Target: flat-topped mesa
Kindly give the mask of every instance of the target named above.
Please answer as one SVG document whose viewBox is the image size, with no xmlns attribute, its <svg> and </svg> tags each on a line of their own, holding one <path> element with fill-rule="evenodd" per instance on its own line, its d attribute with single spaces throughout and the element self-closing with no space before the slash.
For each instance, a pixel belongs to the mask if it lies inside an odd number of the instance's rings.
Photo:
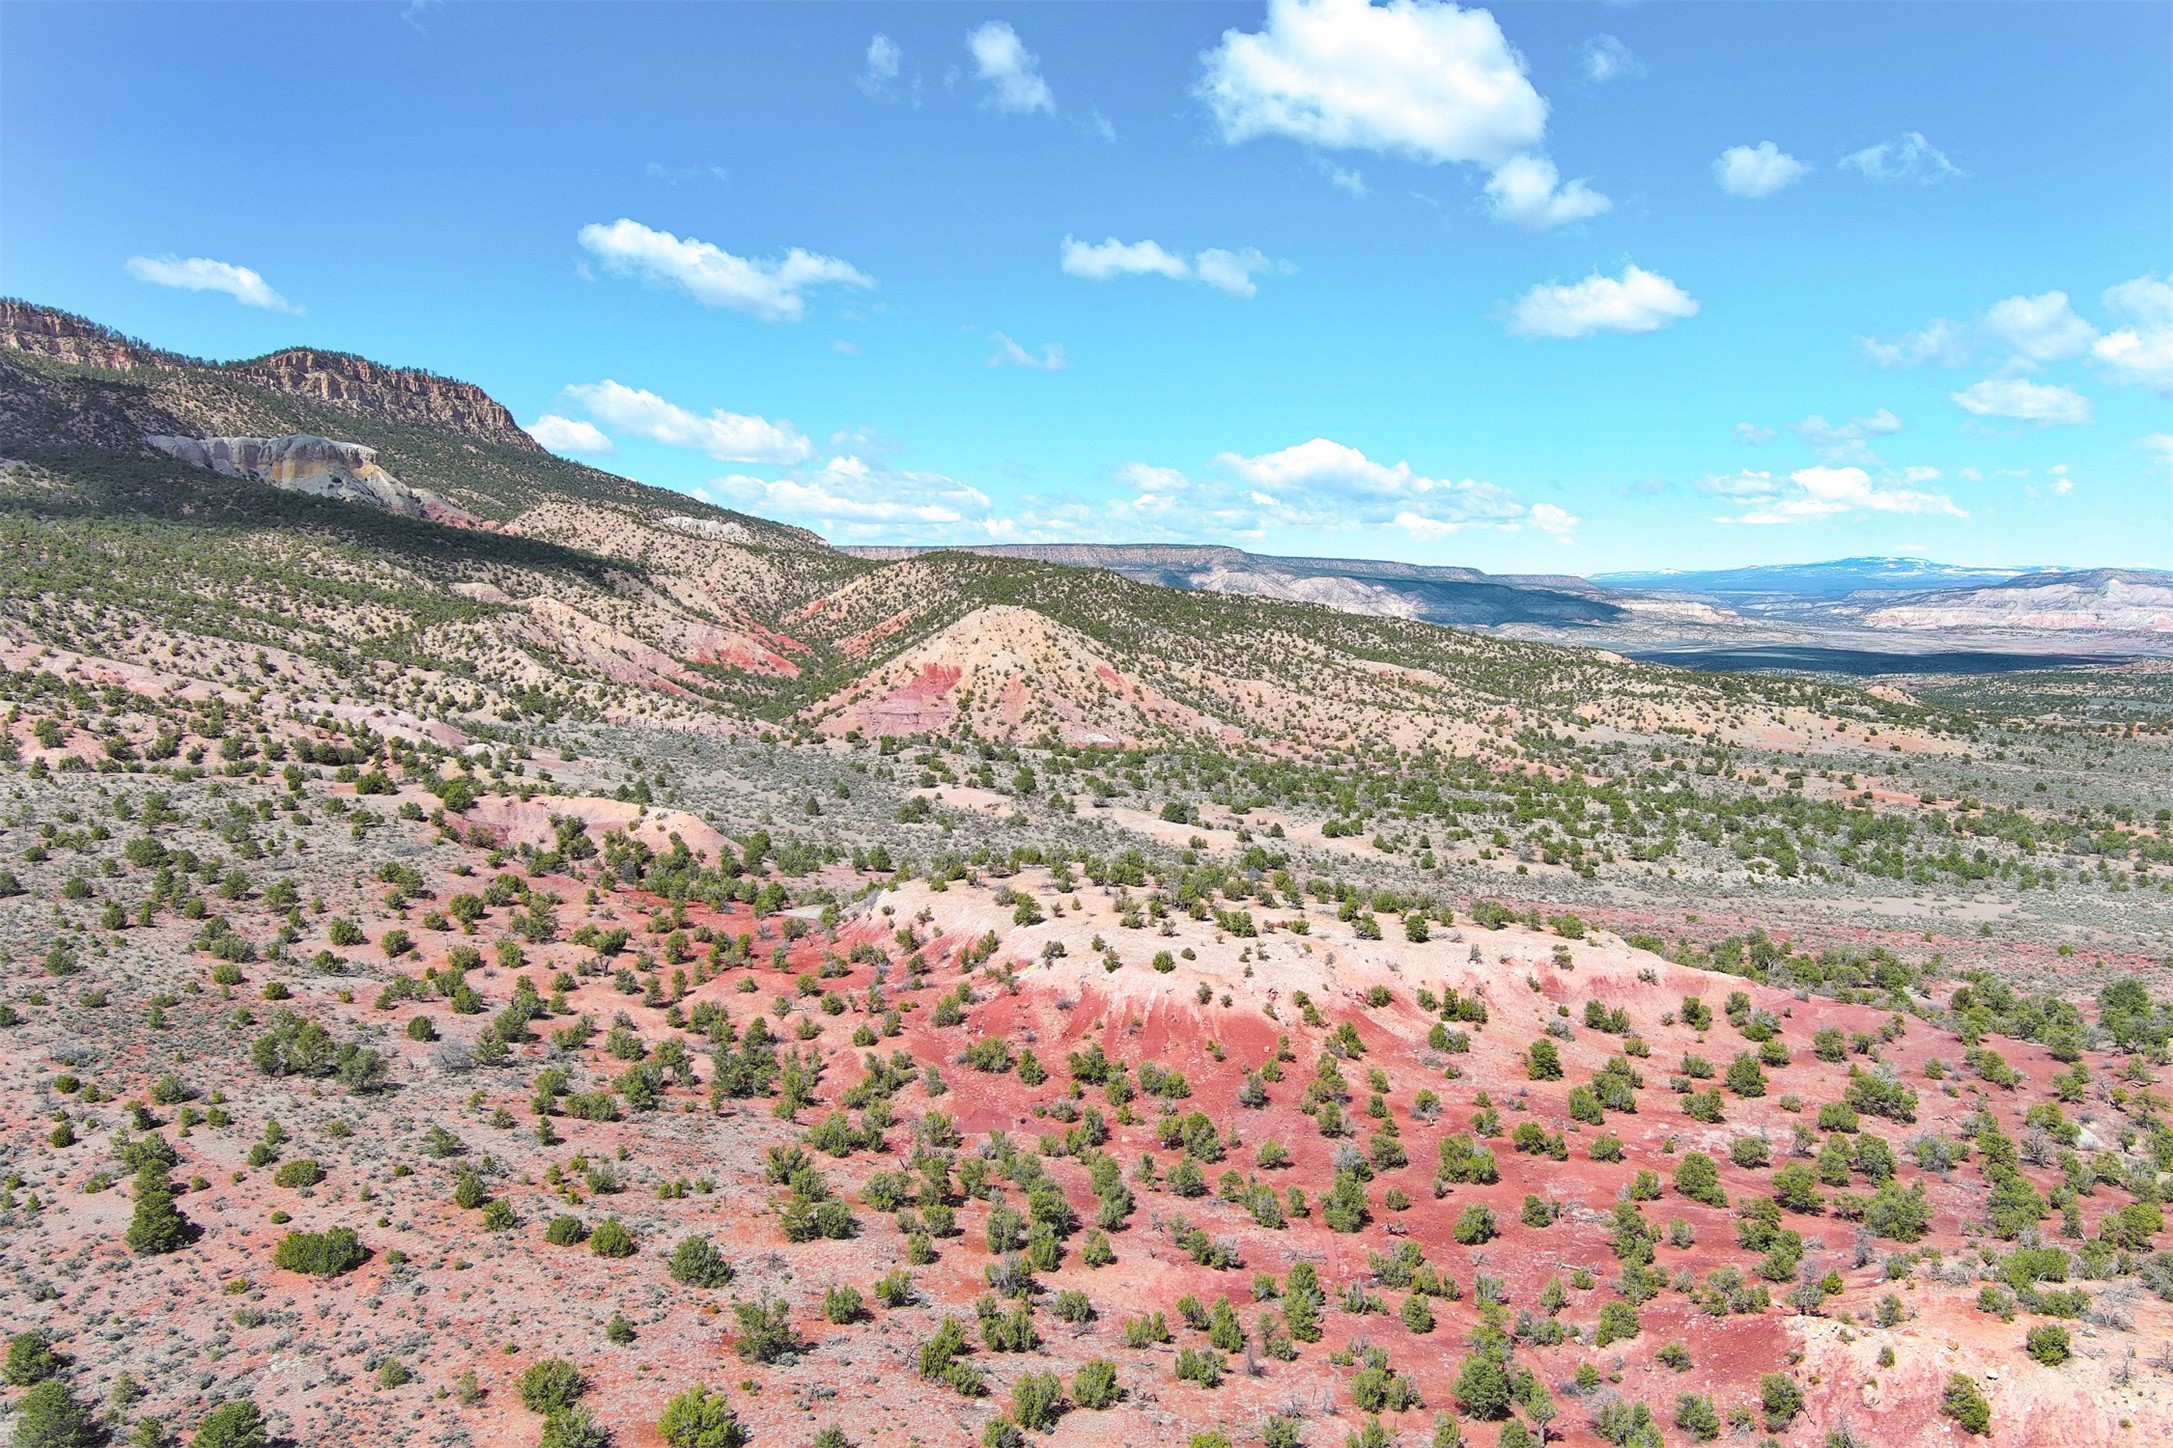
<svg viewBox="0 0 2173 1448">
<path fill-rule="evenodd" d="M 175 359 L 84 318 L 14 299 L 0 299 L 0 347 L 70 365 L 120 372 L 165 365 Z"/>
<path fill-rule="evenodd" d="M 525 451 L 542 452 L 542 448 L 515 422 L 509 411 L 477 386 L 424 372 L 386 367 L 352 355 L 306 348 L 294 348 L 224 366 L 223 370 L 266 389 L 307 398 L 355 414 L 441 428 Z"/>
<path fill-rule="evenodd" d="M 353 415 L 439 429 L 532 453 L 544 452 L 503 406 L 478 386 L 418 370 L 388 367 L 351 354 L 300 347 L 229 363 L 210 363 L 148 346 L 82 317 L 17 299 L 0 298 L 0 351 L 13 351 L 69 365 L 122 373 L 206 371 L 235 378 L 265 390 L 300 397 Z"/>
</svg>

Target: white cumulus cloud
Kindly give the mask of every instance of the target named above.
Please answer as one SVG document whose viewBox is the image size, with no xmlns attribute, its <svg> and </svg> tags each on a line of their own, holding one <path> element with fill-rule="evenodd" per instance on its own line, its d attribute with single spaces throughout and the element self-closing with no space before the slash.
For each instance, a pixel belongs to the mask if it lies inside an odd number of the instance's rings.
<svg viewBox="0 0 2173 1448">
<path fill-rule="evenodd" d="M 584 225 L 577 241 L 615 274 L 632 276 L 654 285 L 677 286 L 705 305 L 726 307 L 767 321 L 798 320 L 805 314 L 805 293 L 821 285 L 873 288 L 873 280 L 850 263 L 794 247 L 780 260 L 740 257 L 699 239 L 685 238 L 623 218 L 608 225 Z"/>
<path fill-rule="evenodd" d="M 1527 516 L 1529 526 L 1565 539 L 1582 520 L 1555 504 L 1542 502 L 1532 505 Z"/>
<path fill-rule="evenodd" d="M 1213 461 L 1248 486 L 1255 501 L 1293 523 L 1339 524 L 1393 521 L 1405 513 L 1444 527 L 1522 521 L 1530 511 L 1508 490 L 1481 480 L 1436 478 L 1418 473 L 1407 462 L 1379 463 L 1358 449 L 1322 437 L 1252 457 L 1225 451 Z"/>
<path fill-rule="evenodd" d="M 1207 55 L 1196 93 L 1208 107 L 1227 144 L 1280 136 L 1319 150 L 1368 150 L 1428 164 L 1466 163 L 1495 173 L 1487 193 L 1496 217 L 1527 227 L 1553 226 L 1599 214 L 1611 203 L 1582 179 L 1561 186 L 1552 163 L 1542 153 L 1549 104 L 1532 85 L 1522 60 L 1489 11 L 1430 0 L 1270 0 L 1263 29 L 1253 32 L 1230 28 Z M 1608 64 L 1629 58 L 1623 49 Z"/>
<path fill-rule="evenodd" d="M 1188 491 L 1193 486 L 1182 470 L 1136 462 L 1125 463 L 1117 469 L 1114 475 L 1118 482 L 1135 490 L 1141 495 L 1174 495 Z"/>
<path fill-rule="evenodd" d="M 1135 461 L 1116 468 L 1113 479 L 1130 492 L 1107 502 L 1106 509 L 1115 526 L 1138 536 L 1192 540 L 1204 537 L 1258 539 L 1264 531 L 1265 520 L 1260 503 L 1220 483 L 1196 483 L 1179 470 Z"/>
<path fill-rule="evenodd" d="M 2147 330 L 2124 328 L 2101 337 L 2092 349 L 2094 357 L 2115 381 L 2152 388 L 2161 393 L 2173 392 L 2173 329 Z"/>
<path fill-rule="evenodd" d="M 698 450 L 720 461 L 769 464 L 791 464 L 804 461 L 813 453 L 809 440 L 787 423 L 718 409 L 702 417 L 653 394 L 607 379 L 599 383 L 570 385 L 563 391 L 592 416 L 623 433 L 632 433 L 669 446 Z"/>
<path fill-rule="evenodd" d="M 1884 368 L 1932 363 L 1944 366 L 1961 366 L 1979 352 L 1997 349 L 2009 353 L 2008 371 L 2036 371 L 2039 365 L 2083 355 L 2098 336 L 2097 329 L 2073 310 L 2067 292 L 2054 290 L 2035 296 L 2015 295 L 1992 304 L 1980 318 L 1963 323 L 1936 317 L 1920 329 L 1907 332 L 1890 342 L 1868 337 L 1858 339 L 1867 356 Z"/>
<path fill-rule="evenodd" d="M 158 286 L 191 291 L 212 291 L 224 293 L 246 306 L 298 315 L 303 310 L 286 299 L 270 286 L 259 273 L 247 267 L 203 257 L 180 258 L 171 254 L 157 257 L 130 256 L 123 265 L 128 275 L 136 280 Z"/>
<path fill-rule="evenodd" d="M 542 446 L 551 452 L 579 456 L 606 456 L 615 453 L 615 447 L 610 438 L 591 422 L 545 413 L 524 430 Z"/>
<path fill-rule="evenodd" d="M 1893 140 L 1876 144 L 1846 155 L 1839 164 L 1877 182 L 1910 182 L 1929 185 L 1964 176 L 1965 172 L 1920 132 L 1908 132 Z"/>
<path fill-rule="evenodd" d="M 2033 297 L 2016 295 L 1994 304 L 1986 313 L 1985 326 L 2019 355 L 2033 362 L 2052 362 L 2082 355 L 2096 338 L 2096 329 L 2072 310 L 2066 292 L 2052 291 Z"/>
<path fill-rule="evenodd" d="M 2109 332 L 2094 341 L 2092 357 L 2113 380 L 2126 384 L 2143 386 L 2162 393 L 2173 393 L 2173 281 L 2147 274 L 2106 290 L 2103 299 L 2106 307 L 2130 320 L 2132 324 Z"/>
<path fill-rule="evenodd" d="M 1101 282 L 1122 276 L 1157 275 L 1176 280 L 1196 280 L 1235 296 L 1250 297 L 1257 293 L 1255 274 L 1290 270 L 1287 264 L 1275 262 L 1256 249 L 1206 248 L 1189 258 L 1150 240 L 1125 243 L 1113 237 L 1099 243 L 1088 243 L 1067 235 L 1060 249 L 1060 268 L 1068 275 Z"/>
<path fill-rule="evenodd" d="M 1976 416 L 2014 419 L 2046 425 L 2076 425 L 2090 422 L 2094 412 L 2088 399 L 2065 385 L 2036 383 L 2019 377 L 1988 378 L 1952 395 L 1954 402 Z"/>
<path fill-rule="evenodd" d="M 1277 270 L 1277 265 L 1257 249 L 1231 250 L 1210 247 L 1197 253 L 1193 262 L 1193 274 L 1201 282 L 1233 295 L 1249 297 L 1256 295 L 1257 287 L 1252 280 L 1253 274 Z"/>
<path fill-rule="evenodd" d="M 1271 528 L 1319 531 L 1396 530 L 1427 541 L 1477 527 L 1509 532 L 1531 529 L 1567 541 L 1581 520 L 1556 504 L 1525 505 L 1511 490 L 1486 481 L 1422 475 L 1406 462 L 1383 463 L 1350 446 L 1325 438 L 1318 438 L 1257 456 L 1225 451 L 1212 460 L 1213 474 L 1194 480 L 1179 469 L 1131 461 L 1115 471 L 1114 480 L 1129 491 L 1105 504 L 1112 524 L 1137 536 L 1258 540 Z"/>
<path fill-rule="evenodd" d="M 1589 218 L 1611 209 L 1612 202 L 1581 179 L 1561 185 L 1556 165 L 1542 155 L 1514 156 L 1497 168 L 1485 187 L 1492 213 L 1499 218 L 1530 229 L 1544 229 Z"/>
<path fill-rule="evenodd" d="M 1784 478 L 1765 472 L 1746 472 L 1707 478 L 1699 484 L 1700 490 L 1742 507 L 1742 512 L 1715 521 L 1756 525 L 1781 525 L 1809 523 L 1853 513 L 1872 513 L 1965 518 L 1969 515 L 1944 493 L 1919 486 L 1940 477 L 1938 469 L 1914 467 L 1877 477 L 1858 466 L 1815 466 L 1794 471 Z"/>
<path fill-rule="evenodd" d="M 1053 112 L 1055 105 L 1053 93 L 1038 71 L 1039 58 L 1029 51 L 1009 23 L 991 20 L 970 32 L 965 41 L 975 60 L 977 77 L 989 88 L 984 102 L 995 109 L 1012 113 Z"/>
<path fill-rule="evenodd" d="M 2173 467 L 2173 432 L 2162 432 L 2143 436 L 2137 440 L 2136 446 L 2144 450 L 2154 463 L 2164 466 Z"/>
<path fill-rule="evenodd" d="M 1604 331 L 1631 333 L 1649 332 L 1699 312 L 1698 303 L 1667 277 L 1627 264 L 1621 276 L 1613 279 L 1597 272 L 1580 282 L 1569 284 L 1543 284 L 1534 286 L 1515 302 L 1510 312 L 1509 329 L 1512 334 L 1535 338 L 1576 339 Z"/>
<path fill-rule="evenodd" d="M 2147 274 L 2109 288 L 2103 295 L 2104 304 L 2113 311 L 2132 317 L 2142 324 L 2160 327 L 2173 326 L 2173 280 Z"/>
<path fill-rule="evenodd" d="M 1106 280 L 1118 276 L 1154 274 L 1181 280 L 1190 275 L 1190 267 L 1184 258 L 1167 250 L 1152 240 L 1124 244 L 1113 237 L 1101 243 L 1085 243 L 1067 235 L 1061 249 L 1061 268 L 1066 274 L 1093 280 Z"/>
<path fill-rule="evenodd" d="M 1725 193 L 1739 198 L 1756 199 L 1771 195 L 1798 180 L 1810 169 L 1804 162 L 1782 151 L 1771 141 L 1763 141 L 1755 146 L 1738 145 L 1725 149 L 1713 164 L 1714 179 Z"/>
<path fill-rule="evenodd" d="M 1491 167 L 1541 142 L 1548 108 L 1491 14 L 1425 0 L 1393 0 L 1382 6 L 1359 0 L 1271 0 L 1263 31 L 1228 30 L 1207 56 L 1199 90 L 1227 142 L 1235 143 L 1278 135 L 1323 149 L 1362 149 L 1402 155 L 1427 163 L 1468 162 Z"/>
<path fill-rule="evenodd" d="M 855 455 L 841 455 L 778 480 L 736 475 L 711 480 L 709 490 L 753 511 L 809 525 L 827 537 L 854 540 L 953 541 L 988 538 L 1006 532 L 1006 525 L 992 517 L 992 501 L 979 490 L 941 474 L 897 469 L 869 462 Z"/>
</svg>

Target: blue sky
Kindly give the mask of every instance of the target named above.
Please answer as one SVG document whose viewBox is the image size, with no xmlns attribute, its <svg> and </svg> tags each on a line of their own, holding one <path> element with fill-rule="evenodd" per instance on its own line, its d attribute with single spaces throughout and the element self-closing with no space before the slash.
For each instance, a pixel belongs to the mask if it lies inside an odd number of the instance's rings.
<svg viewBox="0 0 2173 1448">
<path fill-rule="evenodd" d="M 1574 573 L 1916 552 L 1959 562 L 2173 565 L 2173 9 L 2162 5 L 1449 5 L 1296 0 L 1279 5 L 8 6 L 0 58 L 0 290 L 81 312 L 158 344 L 223 359 L 305 341 L 478 381 L 555 447 L 640 479 L 815 527 L 839 541 L 1213 541 L 1255 548 Z"/>
</svg>

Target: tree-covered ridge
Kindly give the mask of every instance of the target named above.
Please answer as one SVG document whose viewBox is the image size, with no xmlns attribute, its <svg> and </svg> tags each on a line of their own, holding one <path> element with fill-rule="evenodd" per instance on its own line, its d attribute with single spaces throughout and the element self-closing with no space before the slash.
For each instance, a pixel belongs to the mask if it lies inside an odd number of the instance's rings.
<svg viewBox="0 0 2173 1448">
<path fill-rule="evenodd" d="M 106 372 L 15 352 L 0 354 L 0 433 L 14 456 L 21 449 L 68 439 L 119 452 L 138 452 L 143 434 L 158 431 L 193 436 L 276 436 L 306 432 L 377 448 L 383 466 L 405 482 L 444 494 L 477 516 L 502 521 L 547 498 L 564 497 L 636 507 L 649 516 L 680 514 L 739 523 L 757 542 L 780 547 L 821 547 L 820 540 L 800 529 L 724 509 L 686 495 L 650 487 L 538 450 L 513 447 L 397 418 L 359 413 L 255 385 L 226 367 L 173 359 L 170 366 L 127 373 Z"/>
</svg>

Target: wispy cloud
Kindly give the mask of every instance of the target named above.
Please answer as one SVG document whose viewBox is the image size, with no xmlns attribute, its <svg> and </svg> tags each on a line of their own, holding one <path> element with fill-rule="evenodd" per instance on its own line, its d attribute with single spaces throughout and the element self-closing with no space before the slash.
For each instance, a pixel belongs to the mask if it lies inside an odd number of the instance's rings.
<svg viewBox="0 0 2173 1448">
<path fill-rule="evenodd" d="M 711 181 L 722 184 L 729 183 L 729 170 L 720 166 L 673 166 L 657 161 L 649 161 L 643 171 L 649 179 L 656 180 L 675 186 L 691 181 Z"/>
<path fill-rule="evenodd" d="M 599 383 L 569 385 L 563 392 L 592 416 L 614 428 L 670 446 L 700 451 L 719 461 L 764 464 L 795 464 L 812 456 L 812 443 L 788 423 L 719 409 L 700 416 L 657 395 L 607 379 Z"/>
<path fill-rule="evenodd" d="M 1861 466 L 1814 466 L 1782 476 L 1762 471 L 1747 471 L 1705 478 L 1699 490 L 1737 506 L 1741 511 L 1715 518 L 1717 522 L 1768 526 L 1812 523 L 1860 513 L 1966 518 L 1969 514 L 1944 493 L 1921 486 L 1942 476 L 1937 468 L 1913 467 L 1875 476 Z"/>
<path fill-rule="evenodd" d="M 1067 235 L 1060 248 L 1060 267 L 1066 274 L 1088 280 L 1103 281 L 1129 276 L 1156 275 L 1176 280 L 1195 280 L 1235 296 L 1250 298 L 1257 293 L 1256 275 L 1293 271 L 1289 264 L 1272 260 L 1257 249 L 1206 248 L 1189 257 L 1170 250 L 1155 241 L 1123 242 L 1114 237 L 1092 244 Z"/>
<path fill-rule="evenodd" d="M 1065 351 L 1060 343 L 1045 343 L 1039 355 L 1030 351 L 1001 331 L 990 334 L 997 348 L 987 360 L 990 367 L 1010 366 L 1054 372 L 1062 369 L 1065 364 Z"/>
<path fill-rule="evenodd" d="M 1967 360 L 1969 349 L 1965 327 L 1944 318 L 1935 318 L 1923 328 L 1905 333 L 1894 342 L 1885 342 L 1869 337 L 1858 338 L 1859 343 L 1869 357 L 1883 367 L 1910 366 L 1926 362 L 1956 365 Z"/>
<path fill-rule="evenodd" d="M 994 516 L 991 499 L 981 491 L 942 474 L 898 469 L 848 454 L 774 480 L 735 474 L 711 480 L 704 491 L 740 506 L 806 525 L 831 538 L 849 541 L 984 541 L 1007 534 L 1012 526 Z"/>
<path fill-rule="evenodd" d="M 878 98 L 893 98 L 901 93 L 901 75 L 904 57 L 903 49 L 885 33 L 876 32 L 865 49 L 863 69 L 854 82 L 867 95 Z"/>
<path fill-rule="evenodd" d="M 211 291 L 226 294 L 245 306 L 298 315 L 303 311 L 272 288 L 259 273 L 247 267 L 203 257 L 180 258 L 171 254 L 157 257 L 130 256 L 124 265 L 127 274 L 136 280 L 157 286 L 192 291 Z"/>
<path fill-rule="evenodd" d="M 1869 415 L 1834 424 L 1818 414 L 1808 416 L 1794 426 L 1795 435 L 1830 462 L 1873 463 L 1880 461 L 1869 445 L 1872 438 L 1895 434 L 1902 430 L 1902 420 L 1883 407 Z"/>
<path fill-rule="evenodd" d="M 635 277 L 652 284 L 677 287 L 705 305 L 731 308 L 767 321 L 798 320 L 804 315 L 806 292 L 821 285 L 872 289 L 874 280 L 842 260 L 793 247 L 780 261 L 740 257 L 702 240 L 677 236 L 622 217 L 609 225 L 584 225 L 577 241 L 612 273 Z"/>
<path fill-rule="evenodd" d="M 1388 529 L 1422 539 L 1437 539 L 1472 527 L 1512 531 L 1529 529 L 1567 538 L 1580 520 L 1554 503 L 1527 505 L 1510 490 L 1482 480 L 1435 477 L 1415 470 L 1408 462 L 1382 463 L 1349 444 L 1318 438 L 1263 454 L 1221 453 L 1213 459 L 1214 476 L 1196 481 L 1179 470 L 1134 462 L 1118 470 L 1117 480 L 1135 491 L 1111 506 L 1133 528 L 1150 524 L 1172 536 L 1254 538 L 1270 527 L 1319 530 Z"/>
<path fill-rule="evenodd" d="M 1362 171 L 1341 166 L 1323 156 L 1314 156 L 1315 167 L 1332 185 L 1357 199 L 1363 199 L 1371 193 Z"/>
<path fill-rule="evenodd" d="M 1871 180 L 1884 183 L 1905 182 L 1928 185 L 1962 177 L 1967 174 L 1920 132 L 1907 132 L 1893 140 L 1875 144 L 1844 156 L 1839 164 L 1844 168 L 1854 170 Z"/>
<path fill-rule="evenodd" d="M 1648 69 L 1623 41 L 1611 34 L 1599 34 L 1585 41 L 1580 56 L 1581 69 L 1589 82 L 1602 83 L 1624 78 L 1643 77 Z"/>
</svg>

